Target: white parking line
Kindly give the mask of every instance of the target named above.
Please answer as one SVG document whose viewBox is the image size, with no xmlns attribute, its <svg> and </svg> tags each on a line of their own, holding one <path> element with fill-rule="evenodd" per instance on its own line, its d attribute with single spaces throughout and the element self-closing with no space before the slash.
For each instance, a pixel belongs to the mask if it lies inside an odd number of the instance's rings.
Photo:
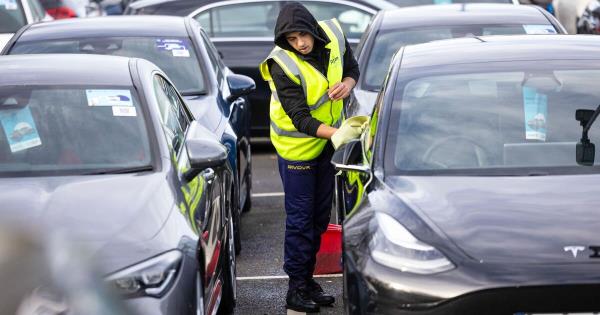
<svg viewBox="0 0 600 315">
<path fill-rule="evenodd" d="M 284 192 L 274 192 L 270 193 L 261 193 L 251 194 L 252 198 L 269 197 L 277 197 L 284 196 Z"/>
<path fill-rule="evenodd" d="M 290 278 L 286 275 L 284 276 L 265 276 L 245 277 L 239 277 L 235 278 L 239 281 L 252 280 L 263 280 L 284 279 L 288 279 Z M 343 274 L 339 273 L 341 274 L 335 274 L 319 275 L 315 275 L 314 278 L 338 278 L 343 277 Z"/>
</svg>

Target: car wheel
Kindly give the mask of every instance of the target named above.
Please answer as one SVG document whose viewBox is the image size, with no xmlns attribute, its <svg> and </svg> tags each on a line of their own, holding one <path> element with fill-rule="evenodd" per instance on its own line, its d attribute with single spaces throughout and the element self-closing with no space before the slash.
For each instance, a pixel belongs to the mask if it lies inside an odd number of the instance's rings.
<svg viewBox="0 0 600 315">
<path fill-rule="evenodd" d="M 196 310 L 195 314 L 198 315 L 203 315 L 205 314 L 204 305 L 204 288 L 202 278 L 200 272 L 197 272 L 196 277 Z"/>
<path fill-rule="evenodd" d="M 232 217 L 230 217 L 228 225 L 228 235 L 226 251 L 226 263 L 224 264 L 223 277 L 223 292 L 218 313 L 221 314 L 231 314 L 234 310 L 236 299 L 236 291 L 237 287 L 236 282 L 236 262 L 234 229 Z"/>
</svg>

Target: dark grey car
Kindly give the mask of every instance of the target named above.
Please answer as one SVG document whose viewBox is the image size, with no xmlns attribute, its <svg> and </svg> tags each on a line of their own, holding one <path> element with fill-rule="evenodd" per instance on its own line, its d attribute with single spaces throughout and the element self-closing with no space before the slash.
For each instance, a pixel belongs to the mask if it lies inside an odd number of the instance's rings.
<svg viewBox="0 0 600 315">
<path fill-rule="evenodd" d="M 111 283 L 140 314 L 213 314 L 213 310 L 231 311 L 235 302 L 235 260 L 233 234 L 231 189 L 234 174 L 228 161 L 226 149 L 214 134 L 194 121 L 183 99 L 163 72 L 146 60 L 111 56 L 48 55 L 4 56 L 0 61 L 0 209 L 7 217 L 37 225 L 41 229 L 48 227 L 64 231 L 94 251 L 98 263 Z"/>
<path fill-rule="evenodd" d="M 596 87 L 600 74 L 600 36 L 521 35 L 454 39 L 404 47 L 393 58 L 388 76 L 378 97 L 370 124 L 360 141 L 354 140 L 332 157 L 342 171 L 339 206 L 346 217 L 343 228 L 345 300 L 348 314 L 455 315 L 597 314 L 600 310 L 600 245 L 598 238 L 600 192 L 600 161 L 593 159 L 600 139 L 599 123 L 589 124 L 600 112 L 600 90 Z M 588 133 L 583 126 L 592 126 Z"/>
<path fill-rule="evenodd" d="M 544 34 L 566 34 L 565 30 L 556 19 L 543 9 L 535 6 L 528 6 L 504 4 L 463 4 L 422 6 L 382 11 L 374 17 L 373 21 L 365 32 L 365 36 L 357 50 L 357 58 L 362 75 L 353 92 L 353 96 L 348 107 L 348 116 L 370 114 L 378 92 L 385 78 L 392 56 L 403 46 L 459 37 L 473 37 L 485 35 Z"/>
</svg>

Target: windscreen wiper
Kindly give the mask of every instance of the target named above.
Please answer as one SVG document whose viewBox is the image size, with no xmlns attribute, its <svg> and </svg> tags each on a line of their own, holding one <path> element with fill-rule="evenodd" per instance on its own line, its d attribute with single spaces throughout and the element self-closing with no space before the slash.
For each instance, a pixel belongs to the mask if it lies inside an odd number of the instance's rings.
<svg viewBox="0 0 600 315">
<path fill-rule="evenodd" d="M 143 165 L 145 166 L 128 167 L 109 169 L 104 169 L 91 172 L 87 173 L 82 174 L 84 175 L 93 175 L 114 174 L 121 174 L 136 173 L 140 172 L 151 171 L 154 169 L 152 165 Z"/>
<path fill-rule="evenodd" d="M 591 127 L 600 113 L 600 104 L 595 111 L 591 110 L 580 109 L 576 110 L 576 120 L 578 120 L 583 128 L 582 132 L 582 136 L 580 142 L 576 146 L 576 162 L 580 165 L 589 166 L 593 166 L 595 158 L 595 145 L 590 140 L 588 136 L 588 132 Z"/>
</svg>

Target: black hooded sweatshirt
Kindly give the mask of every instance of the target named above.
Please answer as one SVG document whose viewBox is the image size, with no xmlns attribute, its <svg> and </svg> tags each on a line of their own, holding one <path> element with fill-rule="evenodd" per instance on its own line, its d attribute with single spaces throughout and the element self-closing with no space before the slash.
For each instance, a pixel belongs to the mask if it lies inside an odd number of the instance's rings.
<svg viewBox="0 0 600 315">
<path fill-rule="evenodd" d="M 330 42 L 325 32 L 319 25 L 317 21 L 303 5 L 297 2 L 292 2 L 282 7 L 275 26 L 275 44 L 281 48 L 295 53 L 302 59 L 310 64 L 326 76 L 329 63 L 330 50 L 324 46 Z M 301 86 L 293 82 L 276 62 L 269 60 L 270 73 L 273 79 L 279 99 L 285 112 L 291 119 L 293 124 L 297 130 L 308 135 L 315 137 L 321 122 L 311 116 L 304 92 Z M 303 55 L 295 50 L 287 41 L 285 34 L 298 31 L 311 34 L 315 38 L 313 50 L 308 55 Z M 346 39 L 345 44 L 346 48 L 343 58 L 343 73 L 342 78 L 349 77 L 358 82 L 359 72 L 358 64 Z"/>
</svg>

